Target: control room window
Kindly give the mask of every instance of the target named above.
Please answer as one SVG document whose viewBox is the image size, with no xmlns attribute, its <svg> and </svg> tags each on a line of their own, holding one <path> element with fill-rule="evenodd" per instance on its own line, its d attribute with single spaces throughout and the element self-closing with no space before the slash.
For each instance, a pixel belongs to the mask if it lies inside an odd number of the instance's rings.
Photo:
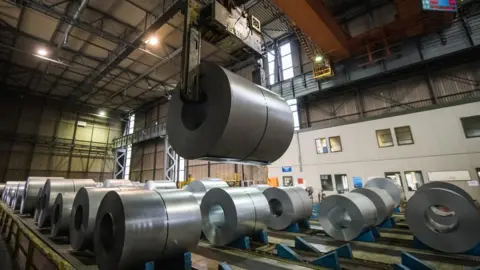
<svg viewBox="0 0 480 270">
<path fill-rule="evenodd" d="M 332 180 L 332 176 L 330 175 L 320 175 L 321 184 L 322 188 L 322 191 L 334 191 Z"/>
<path fill-rule="evenodd" d="M 293 71 L 293 65 L 292 60 L 291 47 L 290 42 L 286 44 L 281 46 L 280 48 L 280 52 L 282 67 L 282 72 L 283 78 L 281 79 L 286 80 L 291 78 L 294 76 Z"/>
<path fill-rule="evenodd" d="M 377 129 L 376 134 L 378 145 L 381 148 L 394 146 L 394 144 L 391 131 L 390 129 L 381 129 L 383 130 L 378 130 Z"/>
<path fill-rule="evenodd" d="M 466 138 L 469 138 L 480 137 L 480 114 L 476 116 L 466 117 L 461 119 L 462 124 Z"/>
<path fill-rule="evenodd" d="M 330 152 L 334 153 L 335 152 L 342 152 L 342 146 L 340 136 L 335 136 L 337 137 L 330 137 L 329 140 L 330 148 Z"/>
<path fill-rule="evenodd" d="M 410 127 L 411 126 L 404 126 L 402 127 L 397 127 L 394 129 L 397 140 L 397 144 L 400 145 L 405 145 L 414 144 L 414 142 Z"/>
<path fill-rule="evenodd" d="M 269 76 L 268 77 L 270 86 L 271 84 L 272 86 L 275 82 L 275 50 L 271 50 L 271 51 L 267 53 L 268 68 L 268 72 Z"/>
<path fill-rule="evenodd" d="M 343 193 L 347 191 L 349 191 L 348 179 L 346 174 L 336 174 L 335 176 L 334 174 L 336 188 L 339 193 Z"/>
<path fill-rule="evenodd" d="M 315 139 L 316 148 L 317 150 L 317 154 L 328 153 L 328 151 L 327 138 L 317 138 L 319 139 Z"/>
<path fill-rule="evenodd" d="M 415 191 L 419 188 L 424 184 L 423 175 L 421 171 L 406 171 L 405 174 L 407 185 L 409 191 Z"/>
</svg>

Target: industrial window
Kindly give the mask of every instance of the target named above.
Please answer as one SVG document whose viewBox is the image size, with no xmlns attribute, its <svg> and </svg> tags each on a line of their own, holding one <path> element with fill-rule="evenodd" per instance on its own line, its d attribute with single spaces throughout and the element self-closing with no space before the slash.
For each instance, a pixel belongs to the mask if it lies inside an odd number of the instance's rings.
<svg viewBox="0 0 480 270">
<path fill-rule="evenodd" d="M 377 130 L 376 133 L 378 145 L 381 148 L 394 146 L 394 144 L 391 131 L 390 129 L 383 129 L 381 130 Z"/>
<path fill-rule="evenodd" d="M 290 99 L 292 100 L 287 100 L 287 103 L 290 107 L 292 111 L 294 123 L 294 130 L 298 130 L 300 129 L 299 118 L 298 110 L 297 99 Z"/>
<path fill-rule="evenodd" d="M 269 80 L 269 84 L 272 85 L 275 83 L 275 50 L 271 50 L 271 51 L 267 53 L 268 68 Z"/>
<path fill-rule="evenodd" d="M 182 182 L 185 181 L 185 161 L 183 157 L 179 157 L 178 170 L 179 174 L 178 179 L 178 181 Z"/>
<path fill-rule="evenodd" d="M 401 174 L 400 172 L 386 172 L 385 175 L 385 177 L 390 179 L 398 186 L 403 188 L 403 184 Z"/>
<path fill-rule="evenodd" d="M 280 53 L 282 66 L 282 70 L 283 80 L 286 80 L 291 78 L 294 76 L 293 71 L 293 67 L 291 51 L 291 47 L 290 43 L 288 43 L 280 47 Z"/>
<path fill-rule="evenodd" d="M 329 140 L 330 148 L 330 152 L 334 153 L 335 152 L 341 152 L 342 150 L 342 146 L 340 136 L 335 136 L 337 137 L 330 137 Z"/>
<path fill-rule="evenodd" d="M 405 174 L 407 185 L 409 191 L 415 191 L 419 188 L 424 184 L 423 175 L 421 171 L 406 171 Z"/>
<path fill-rule="evenodd" d="M 316 148 L 317 150 L 317 154 L 328 153 L 328 149 L 327 140 L 326 138 L 317 138 L 319 139 L 315 139 Z"/>
<path fill-rule="evenodd" d="M 405 126 L 401 127 L 398 127 L 394 128 L 396 137 L 397 139 L 397 144 L 400 145 L 405 145 L 414 144 L 414 142 L 410 127 L 411 126 Z"/>
<path fill-rule="evenodd" d="M 320 176 L 322 191 L 334 191 L 332 180 L 332 179 L 331 175 L 320 175 Z"/>
<path fill-rule="evenodd" d="M 124 173 L 124 179 L 129 179 L 130 170 L 131 162 L 132 146 L 131 144 L 127 146 L 126 157 Z M 135 120 L 135 116 L 136 115 L 132 114 L 129 119 L 128 125 L 127 128 L 127 134 L 132 134 L 134 131 Z"/>
<path fill-rule="evenodd" d="M 461 119 L 462 124 L 466 138 L 469 138 L 480 137 L 480 114 L 476 116 L 466 117 Z"/>
<path fill-rule="evenodd" d="M 349 191 L 348 179 L 346 174 L 336 174 L 335 176 L 334 174 L 336 188 L 339 193 L 342 193 L 346 191 Z"/>
</svg>

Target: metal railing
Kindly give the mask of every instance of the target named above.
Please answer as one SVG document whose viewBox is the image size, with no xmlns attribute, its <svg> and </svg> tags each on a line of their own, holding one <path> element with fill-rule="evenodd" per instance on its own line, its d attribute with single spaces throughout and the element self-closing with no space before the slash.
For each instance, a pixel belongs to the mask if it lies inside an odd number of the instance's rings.
<svg viewBox="0 0 480 270">
<path fill-rule="evenodd" d="M 141 142 L 157 138 L 164 138 L 166 135 L 166 122 L 162 122 L 157 124 L 135 132 L 115 139 L 113 141 L 113 148 L 115 149 L 127 147 L 129 145 L 135 144 Z"/>
</svg>

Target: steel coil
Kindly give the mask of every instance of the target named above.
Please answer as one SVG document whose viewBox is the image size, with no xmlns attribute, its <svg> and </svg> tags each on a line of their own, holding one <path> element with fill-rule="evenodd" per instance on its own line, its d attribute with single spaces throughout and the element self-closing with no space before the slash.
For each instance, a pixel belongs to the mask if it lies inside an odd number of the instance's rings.
<svg viewBox="0 0 480 270">
<path fill-rule="evenodd" d="M 103 182 L 103 187 L 109 188 L 123 186 L 132 186 L 134 185 L 131 180 L 125 179 L 108 179 Z"/>
<path fill-rule="evenodd" d="M 194 192 L 196 193 L 192 193 L 196 200 L 197 200 L 199 206 L 200 205 L 201 205 L 202 200 L 206 193 L 207 192 Z"/>
<path fill-rule="evenodd" d="M 204 179 L 202 180 L 195 180 L 190 183 L 189 184 L 186 190 L 192 192 L 192 193 L 201 192 L 206 192 L 211 189 L 214 188 L 227 188 L 229 187 L 227 183 L 226 182 L 221 180 L 216 180 Z"/>
<path fill-rule="evenodd" d="M 8 181 L 7 180 L 6 185 L 4 192 L 4 196 L 3 200 L 5 201 L 8 206 L 10 206 L 11 199 L 14 192 L 14 191 L 18 186 L 19 181 Z"/>
<path fill-rule="evenodd" d="M 94 237 L 95 255 L 100 270 L 109 269 L 132 269 L 141 268 L 146 262 L 153 261 L 184 253 L 198 244 L 201 234 L 201 215 L 199 207 L 192 193 L 184 191 L 138 190 L 108 192 L 102 201 L 98 211 Z"/>
<path fill-rule="evenodd" d="M 6 184 L 2 183 L 0 183 L 0 193 L 3 198 L 3 194 Z"/>
<path fill-rule="evenodd" d="M 264 191 L 269 188 L 271 188 L 271 186 L 264 184 L 258 184 L 260 185 L 256 185 L 250 186 L 256 188 L 263 192 Z"/>
<path fill-rule="evenodd" d="M 370 199 L 375 206 L 377 214 L 376 217 L 376 221 L 374 225 L 379 225 L 389 217 L 393 214 L 395 206 L 391 196 L 385 190 L 373 187 L 368 188 L 361 188 L 353 190 L 352 193 L 358 193 L 363 195 Z"/>
<path fill-rule="evenodd" d="M 66 192 L 64 193 L 58 193 L 53 205 L 53 212 L 51 218 L 51 223 L 50 221 L 51 227 L 50 236 L 54 237 L 63 236 L 68 236 L 69 227 L 70 223 L 71 213 L 76 193 L 72 192 Z"/>
<path fill-rule="evenodd" d="M 318 207 L 319 221 L 326 234 L 337 240 L 348 241 L 352 240 L 358 237 L 362 232 L 375 224 L 377 213 L 376 208 L 372 201 L 367 197 L 358 193 L 347 193 L 349 194 L 337 195 L 332 195 L 321 201 Z"/>
<path fill-rule="evenodd" d="M 480 243 L 480 232 L 479 228 L 480 220 L 480 215 L 475 205 L 471 203 L 470 199 L 464 196 L 463 192 L 458 193 L 456 188 L 451 188 L 447 186 L 439 187 L 432 185 L 433 187 L 428 187 L 417 190 L 413 196 L 408 200 L 405 213 L 405 219 L 411 231 L 421 242 L 434 249 L 448 253 L 458 253 L 465 252 L 473 248 Z M 432 218 L 436 215 L 434 211 L 430 211 L 433 207 L 447 209 L 437 214 L 448 213 L 448 218 Z"/>
<path fill-rule="evenodd" d="M 200 206 L 202 214 L 202 225 L 203 233 L 210 243 L 220 246 L 226 245 L 244 236 L 250 236 L 264 229 L 269 217 L 268 208 L 268 202 L 259 190 L 254 188 L 213 188 L 208 191 L 203 198 Z"/>
<path fill-rule="evenodd" d="M 164 180 L 149 180 L 145 182 L 144 187 L 146 189 L 152 190 L 161 189 L 159 190 L 168 189 L 177 189 L 176 183 L 172 181 Z"/>
<path fill-rule="evenodd" d="M 43 185 L 39 190 L 37 196 L 35 200 L 35 209 L 33 218 L 36 223 L 38 222 L 38 217 L 40 216 L 41 210 L 41 200 L 43 197 Z"/>
<path fill-rule="evenodd" d="M 89 187 L 91 188 L 82 188 L 77 192 L 73 203 L 70 220 L 69 231 L 69 237 L 70 243 L 73 249 L 79 251 L 88 249 L 92 250 L 93 240 L 93 235 L 98 208 L 104 196 L 110 191 L 137 189 L 137 188 L 131 186 L 129 187 L 97 188 Z"/>
<path fill-rule="evenodd" d="M 387 178 L 376 178 L 369 180 L 365 185 L 365 187 L 374 187 L 385 190 L 389 193 L 393 200 L 395 205 L 395 207 L 397 207 L 401 204 L 402 200 L 402 191 L 400 187 L 394 183 L 391 179 Z"/>
<path fill-rule="evenodd" d="M 25 181 L 20 181 L 17 186 L 17 187 L 14 192 L 12 199 L 12 206 L 11 206 L 13 211 L 20 210 L 25 186 Z"/>
<path fill-rule="evenodd" d="M 56 180 L 61 179 L 65 179 L 62 177 L 28 177 L 25 186 L 21 204 L 20 211 L 21 214 L 34 214 L 36 206 L 36 201 L 39 190 L 43 187 L 48 179 Z"/>
<path fill-rule="evenodd" d="M 309 218 L 312 214 L 313 205 L 311 200 L 303 189 L 299 187 L 285 187 L 279 188 L 271 187 L 263 191 L 263 192 L 269 204 L 270 216 L 267 224 L 269 228 L 276 230 L 282 230 L 295 223 Z"/>
<path fill-rule="evenodd" d="M 434 188 L 445 188 L 453 191 L 459 194 L 467 199 L 473 204 L 475 204 L 475 200 L 471 197 L 471 195 L 461 188 L 453 184 L 447 182 L 441 181 L 433 181 L 425 184 L 418 188 L 417 191 L 420 191 L 425 189 Z"/>
<path fill-rule="evenodd" d="M 202 62 L 200 66 L 200 80 L 199 84 L 203 95 L 198 103 L 185 102 L 181 99 L 179 91 L 174 92 L 171 100 L 167 125 L 167 131 L 170 143 L 177 153 L 186 159 L 205 159 L 217 161 L 235 161 L 265 163 L 270 163 L 281 157 L 289 146 L 293 136 L 293 119 L 290 107 L 280 96 L 237 75 L 213 63 Z M 244 135 L 248 130 L 248 136 Z"/>
<path fill-rule="evenodd" d="M 59 193 L 70 192 L 74 192 L 78 191 L 81 187 L 95 187 L 95 181 L 91 179 L 72 179 L 54 180 L 48 179 L 45 184 L 43 190 L 43 194 L 40 205 L 41 211 L 38 220 L 38 227 L 42 228 L 50 225 L 51 217 L 53 210 L 53 205 L 56 198 Z"/>
</svg>

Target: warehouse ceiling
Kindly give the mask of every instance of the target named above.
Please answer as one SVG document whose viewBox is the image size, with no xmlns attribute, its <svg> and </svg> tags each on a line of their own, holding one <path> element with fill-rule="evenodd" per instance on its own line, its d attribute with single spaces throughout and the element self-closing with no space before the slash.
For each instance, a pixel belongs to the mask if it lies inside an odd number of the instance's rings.
<svg viewBox="0 0 480 270">
<path fill-rule="evenodd" d="M 147 103 L 166 96 L 168 91 L 174 88 L 179 79 L 183 16 L 178 11 L 166 21 L 162 21 L 164 12 L 178 2 L 174 0 L 90 0 L 83 11 L 78 12 L 82 1 L 47 0 L 0 1 L 0 81 L 2 88 L 30 94 L 46 95 L 64 100 L 104 109 L 126 112 L 137 109 Z M 249 12 L 260 19 L 263 29 L 263 37 L 268 44 L 291 33 L 284 19 L 268 0 L 253 0 L 245 5 Z M 238 59 L 216 45 L 205 42 L 202 45 L 202 58 L 233 69 L 245 66 L 254 59 Z M 354 2 L 363 3 L 359 0 L 324 0 L 325 5 L 330 8 L 335 15 L 346 5 L 350 5 Z M 158 37 L 158 44 L 145 43 L 152 36 Z"/>
</svg>

